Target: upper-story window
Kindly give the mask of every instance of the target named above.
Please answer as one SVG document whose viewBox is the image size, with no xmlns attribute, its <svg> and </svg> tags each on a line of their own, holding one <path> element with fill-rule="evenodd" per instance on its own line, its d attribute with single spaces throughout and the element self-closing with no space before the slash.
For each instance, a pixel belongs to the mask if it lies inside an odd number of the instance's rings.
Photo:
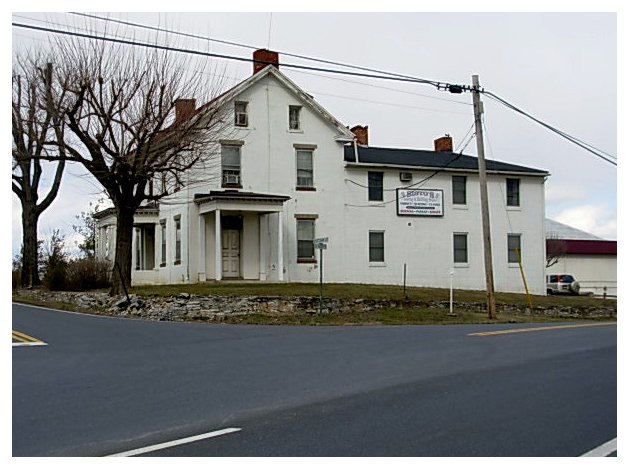
<svg viewBox="0 0 630 469">
<path fill-rule="evenodd" d="M 510 178 L 506 178 L 506 200 L 507 206 L 511 206 L 516 207 L 520 206 L 520 179 Z"/>
<path fill-rule="evenodd" d="M 247 110 L 248 104 L 247 102 L 237 101 L 234 105 L 234 109 L 235 113 L 234 118 L 234 122 L 235 126 L 242 127 L 248 127 L 248 114 Z"/>
<path fill-rule="evenodd" d="M 368 201 L 383 201 L 383 172 L 368 171 Z"/>
<path fill-rule="evenodd" d="M 310 148 L 296 148 L 296 188 L 304 190 L 312 189 L 314 188 L 313 165 L 313 154 L 314 150 Z"/>
<path fill-rule="evenodd" d="M 453 204 L 464 205 L 467 203 L 466 196 L 466 176 L 452 176 L 452 192 Z"/>
<path fill-rule="evenodd" d="M 241 187 L 241 147 L 238 145 L 227 145 L 223 144 L 221 148 L 222 166 L 222 187 Z"/>
<path fill-rule="evenodd" d="M 289 130 L 301 130 L 301 106 L 289 106 Z"/>
</svg>

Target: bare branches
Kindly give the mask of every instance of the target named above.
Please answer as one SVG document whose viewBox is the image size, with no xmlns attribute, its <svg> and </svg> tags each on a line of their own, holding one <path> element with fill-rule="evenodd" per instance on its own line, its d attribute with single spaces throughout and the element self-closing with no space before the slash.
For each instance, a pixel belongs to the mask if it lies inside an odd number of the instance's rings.
<svg viewBox="0 0 630 469">
<path fill-rule="evenodd" d="M 546 269 L 558 263 L 561 259 L 565 257 L 567 252 L 567 247 L 565 241 L 553 235 L 548 237 L 546 241 Z"/>
<path fill-rule="evenodd" d="M 44 64 L 40 57 L 22 58 L 14 60 L 12 87 L 12 189 L 19 199 L 22 207 L 23 249 L 21 280 L 22 287 L 39 284 L 37 264 L 37 225 L 40 214 L 48 208 L 58 193 L 65 164 L 63 160 L 58 162 L 52 184 L 45 198 L 38 204 L 39 188 L 43 174 L 42 160 L 58 155 L 63 156 L 59 142 L 63 140 L 64 126 L 60 110 L 65 94 L 53 85 L 53 65 L 49 63 Z"/>
</svg>

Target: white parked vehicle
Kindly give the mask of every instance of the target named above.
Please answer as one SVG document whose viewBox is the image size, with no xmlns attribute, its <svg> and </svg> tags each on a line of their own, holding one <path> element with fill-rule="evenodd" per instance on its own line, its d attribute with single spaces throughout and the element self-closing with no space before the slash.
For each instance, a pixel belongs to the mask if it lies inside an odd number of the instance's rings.
<svg viewBox="0 0 630 469">
<path fill-rule="evenodd" d="M 548 295 L 555 294 L 564 293 L 568 294 L 579 295 L 580 285 L 571 274 L 552 274 L 546 276 L 546 287 Z"/>
</svg>

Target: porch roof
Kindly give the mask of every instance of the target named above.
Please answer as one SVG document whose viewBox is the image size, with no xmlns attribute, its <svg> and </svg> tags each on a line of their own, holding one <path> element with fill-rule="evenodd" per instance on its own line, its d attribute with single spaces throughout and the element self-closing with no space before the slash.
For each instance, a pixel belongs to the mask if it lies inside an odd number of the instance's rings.
<svg viewBox="0 0 630 469">
<path fill-rule="evenodd" d="M 265 212 L 274 212 L 281 211 L 283 204 L 291 197 L 282 195 L 247 192 L 243 192 L 232 190 L 224 191 L 211 191 L 205 194 L 195 194 L 194 201 L 202 209 L 200 212 L 212 211 L 217 209 L 224 210 L 235 210 Z"/>
</svg>

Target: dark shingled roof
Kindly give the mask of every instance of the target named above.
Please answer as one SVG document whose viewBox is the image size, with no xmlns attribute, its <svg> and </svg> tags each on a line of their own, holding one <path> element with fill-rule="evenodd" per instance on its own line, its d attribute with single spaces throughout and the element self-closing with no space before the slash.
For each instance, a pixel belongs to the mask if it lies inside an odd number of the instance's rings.
<svg viewBox="0 0 630 469">
<path fill-rule="evenodd" d="M 476 157 L 449 152 L 438 152 L 427 150 L 404 149 L 358 146 L 358 163 L 380 165 L 395 165 L 417 167 L 441 168 L 469 170 L 477 170 L 479 165 Z M 547 175 L 547 171 L 491 160 L 486 160 L 486 170 L 493 171 L 533 173 Z M 355 162 L 355 146 L 349 145 L 344 147 L 344 161 L 349 162 Z"/>
</svg>

